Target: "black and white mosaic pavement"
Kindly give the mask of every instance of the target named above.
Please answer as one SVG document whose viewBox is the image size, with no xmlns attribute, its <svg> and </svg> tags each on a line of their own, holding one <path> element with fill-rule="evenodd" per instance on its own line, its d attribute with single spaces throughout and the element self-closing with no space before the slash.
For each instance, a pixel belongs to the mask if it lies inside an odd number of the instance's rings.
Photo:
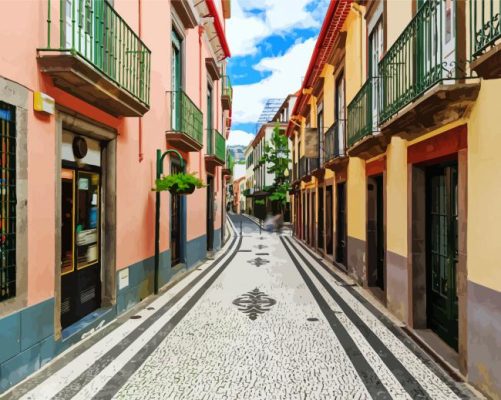
<svg viewBox="0 0 501 400">
<path fill-rule="evenodd" d="M 7 394 L 5 399 L 145 399 L 229 400 L 286 399 L 477 399 L 465 384 L 455 382 L 404 336 L 402 331 L 334 272 L 322 266 L 318 259 L 292 238 L 259 231 L 258 226 L 243 217 L 231 216 L 235 228 L 233 236 L 214 261 L 208 261 L 151 303 L 134 313 L 142 318 L 125 320 L 103 335 L 89 338 L 83 351 L 76 349 Z"/>
</svg>

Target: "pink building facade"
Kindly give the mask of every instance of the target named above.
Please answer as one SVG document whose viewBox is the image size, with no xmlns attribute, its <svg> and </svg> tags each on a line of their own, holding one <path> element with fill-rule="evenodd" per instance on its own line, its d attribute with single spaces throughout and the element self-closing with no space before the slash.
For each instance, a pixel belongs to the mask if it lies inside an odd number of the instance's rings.
<svg viewBox="0 0 501 400">
<path fill-rule="evenodd" d="M 94 330 L 99 328 L 154 292 L 155 282 L 161 288 L 196 265 L 211 252 L 220 248 L 224 237 L 224 187 L 225 141 L 231 125 L 231 86 L 226 75 L 226 59 L 230 55 L 224 32 L 225 21 L 230 15 L 230 1 L 57 0 L 20 1 L 6 0 L 0 6 L 3 21 L 0 25 L 0 128 L 1 140 L 0 335 L 0 393 L 10 387 Z M 155 226 L 157 151 L 163 152 L 172 150 L 163 161 L 164 174 L 183 171 L 196 174 L 207 186 L 187 196 L 160 193 L 159 262 L 155 269 Z"/>
</svg>

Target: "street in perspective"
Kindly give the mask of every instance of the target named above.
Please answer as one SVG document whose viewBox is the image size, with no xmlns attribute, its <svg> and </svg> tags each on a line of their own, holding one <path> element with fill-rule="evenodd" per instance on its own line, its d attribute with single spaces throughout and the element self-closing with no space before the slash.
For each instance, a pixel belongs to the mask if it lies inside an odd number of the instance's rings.
<svg viewBox="0 0 501 400">
<path fill-rule="evenodd" d="M 0 400 L 365 400 L 374 399 L 501 400 L 501 270 L 500 233 L 501 123 L 497 120 L 501 87 L 501 0 L 1 0 L 0 5 L 0 279 Z"/>
</svg>

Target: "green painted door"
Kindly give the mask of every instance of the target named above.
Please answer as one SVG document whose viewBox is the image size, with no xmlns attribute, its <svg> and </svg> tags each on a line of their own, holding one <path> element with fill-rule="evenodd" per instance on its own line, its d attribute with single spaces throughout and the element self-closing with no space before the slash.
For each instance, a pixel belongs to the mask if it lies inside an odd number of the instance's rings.
<svg viewBox="0 0 501 400">
<path fill-rule="evenodd" d="M 213 123 L 213 114 L 212 116 L 213 102 L 212 89 L 210 85 L 207 88 L 207 154 L 214 154 L 214 144 Z"/>
<path fill-rule="evenodd" d="M 458 240 L 457 234 L 458 218 L 457 196 L 458 184 L 458 178 L 457 163 L 452 165 L 431 167 L 428 171 L 427 182 L 427 256 L 428 294 L 427 298 L 428 312 L 428 325 L 435 332 L 447 343 L 457 351 L 458 345 L 458 304 L 457 299 L 456 276 Z"/>
<path fill-rule="evenodd" d="M 414 96 L 418 94 L 432 84 L 442 79 L 456 76 L 457 61 L 456 58 L 456 3 L 452 0 L 418 0 L 418 12 L 420 13 L 417 25 L 417 50 L 415 59 L 416 61 L 415 67 L 416 71 L 415 77 L 416 81 Z"/>
<path fill-rule="evenodd" d="M 171 120 L 172 118 L 172 131 L 179 131 L 181 128 L 181 117 L 182 113 L 181 106 L 182 96 L 180 92 L 182 87 L 182 42 L 180 36 L 173 30 L 171 34 L 172 49 L 171 50 L 171 83 L 172 95 L 171 99 L 172 105 L 171 109 L 172 113 Z"/>
</svg>

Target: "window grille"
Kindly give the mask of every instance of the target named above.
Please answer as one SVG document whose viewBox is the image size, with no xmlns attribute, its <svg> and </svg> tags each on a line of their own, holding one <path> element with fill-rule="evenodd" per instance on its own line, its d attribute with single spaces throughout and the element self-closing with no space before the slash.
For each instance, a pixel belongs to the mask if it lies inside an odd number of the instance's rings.
<svg viewBox="0 0 501 400">
<path fill-rule="evenodd" d="M 16 140 L 15 117 L 15 108 L 0 101 L 0 301 L 6 300 L 15 296 L 16 286 Z"/>
</svg>

